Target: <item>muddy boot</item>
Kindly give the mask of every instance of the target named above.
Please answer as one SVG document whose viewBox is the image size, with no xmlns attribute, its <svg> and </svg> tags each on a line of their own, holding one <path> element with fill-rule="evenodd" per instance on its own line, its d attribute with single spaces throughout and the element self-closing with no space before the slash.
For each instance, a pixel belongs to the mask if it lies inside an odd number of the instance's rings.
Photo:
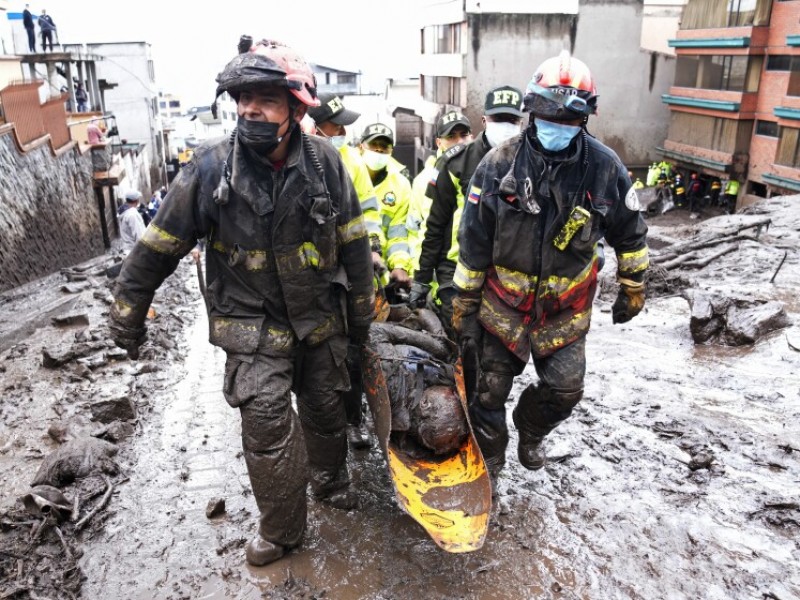
<svg viewBox="0 0 800 600">
<path fill-rule="evenodd" d="M 246 559 L 249 564 L 253 566 L 263 566 L 279 559 L 285 554 L 286 550 L 284 547 L 266 540 L 259 534 L 258 534 L 246 545 Z"/>
<path fill-rule="evenodd" d="M 372 445 L 372 441 L 368 431 L 363 423 L 357 425 L 353 424 L 348 424 L 347 429 L 347 436 L 348 442 L 351 448 L 361 450 L 370 448 Z"/>
<path fill-rule="evenodd" d="M 312 491 L 314 498 L 335 508 L 346 510 L 354 508 L 358 505 L 358 498 L 351 486 L 346 462 L 347 452 L 347 438 L 344 430 L 334 434 L 323 434 L 314 432 L 308 427 L 304 425 L 304 432 L 308 454 L 311 477 L 310 478 Z"/>
<path fill-rule="evenodd" d="M 477 403 L 469 407 L 470 416 L 474 435 L 482 454 L 494 488 L 499 475 L 505 465 L 505 454 L 508 443 L 508 432 L 505 420 L 505 409 L 493 410 L 487 409 Z"/>
<path fill-rule="evenodd" d="M 327 505 L 340 510 L 350 510 L 358 508 L 360 503 L 357 493 L 350 483 L 347 486 L 319 498 L 321 502 Z"/>
<path fill-rule="evenodd" d="M 365 449 L 372 446 L 372 441 L 363 421 L 364 409 L 362 399 L 363 392 L 362 377 L 360 367 L 360 348 L 351 344 L 348 348 L 347 360 L 351 389 L 342 394 L 347 420 L 347 437 L 350 447 L 354 449 Z"/>
<path fill-rule="evenodd" d="M 512 419 L 518 430 L 519 437 L 518 448 L 518 457 L 519 461 L 526 469 L 533 470 L 538 470 L 544 467 L 548 461 L 542 445 L 545 436 L 525 430 L 524 426 L 521 427 L 520 422 L 519 412 L 516 407 L 512 413 Z"/>
<path fill-rule="evenodd" d="M 572 410 L 580 400 L 583 394 L 583 389 L 573 390 L 554 389 L 542 383 L 528 386 L 521 394 L 517 405 L 512 413 L 512 419 L 518 430 L 519 437 L 518 456 L 520 463 L 529 470 L 539 470 L 547 464 L 546 456 L 542 448 L 542 441 L 557 425 L 570 416 Z"/>
</svg>

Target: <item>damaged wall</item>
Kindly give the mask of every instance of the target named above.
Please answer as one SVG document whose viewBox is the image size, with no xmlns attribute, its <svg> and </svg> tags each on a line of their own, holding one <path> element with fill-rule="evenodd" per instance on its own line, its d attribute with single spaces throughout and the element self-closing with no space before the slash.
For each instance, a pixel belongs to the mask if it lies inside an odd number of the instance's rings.
<svg viewBox="0 0 800 600">
<path fill-rule="evenodd" d="M 670 110 L 661 102 L 661 95 L 668 92 L 674 79 L 675 61 L 673 57 L 641 49 L 640 42 L 642 23 L 642 0 L 581 0 L 579 14 L 531 14 L 475 13 L 467 14 L 470 46 L 465 72 L 468 81 L 480 82 L 480 88 L 470 87 L 465 111 L 473 124 L 480 123 L 486 91 L 498 85 L 511 84 L 524 90 L 536 67 L 544 60 L 566 49 L 588 64 L 595 78 L 599 94 L 598 115 L 590 119 L 589 131 L 616 151 L 628 166 L 643 166 L 661 158 L 655 148 L 666 140 Z"/>
<path fill-rule="evenodd" d="M 72 145 L 57 156 L 53 156 L 50 146 L 46 141 L 34 143 L 25 153 L 19 152 L 10 128 L 0 135 L 0 203 L 0 293 L 63 268 L 86 260 L 104 252 L 102 233 L 92 182 L 91 154 L 82 154 Z"/>
</svg>

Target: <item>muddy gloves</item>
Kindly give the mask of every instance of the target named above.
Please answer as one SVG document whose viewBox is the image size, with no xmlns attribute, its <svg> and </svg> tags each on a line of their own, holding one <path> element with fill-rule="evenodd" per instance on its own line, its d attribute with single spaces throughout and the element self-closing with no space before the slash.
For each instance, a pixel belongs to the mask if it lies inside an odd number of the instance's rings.
<svg viewBox="0 0 800 600">
<path fill-rule="evenodd" d="M 423 308 L 426 306 L 428 294 L 431 288 L 430 284 L 414 281 L 411 285 L 411 289 L 408 303 L 413 308 Z"/>
<path fill-rule="evenodd" d="M 482 337 L 483 329 L 478 320 L 478 312 L 481 300 L 479 296 L 459 294 L 454 298 L 452 303 L 453 307 L 452 325 L 458 337 L 459 344 L 462 348 L 468 340 L 472 340 L 479 348 Z"/>
<path fill-rule="evenodd" d="M 614 324 L 624 323 L 629 321 L 641 312 L 645 302 L 645 283 L 619 277 L 620 287 L 617 298 L 612 307 L 612 319 Z"/>
<path fill-rule="evenodd" d="M 112 321 L 109 326 L 111 333 L 111 337 L 117 346 L 126 350 L 130 359 L 135 360 L 139 359 L 139 348 L 146 340 L 146 328 L 143 326 L 138 328 L 125 326 Z"/>
<path fill-rule="evenodd" d="M 153 295 L 132 298 L 128 295 L 123 294 L 118 285 L 114 291 L 115 300 L 111 307 L 109 315 L 109 327 L 112 339 L 117 346 L 126 350 L 130 359 L 135 360 L 139 358 L 139 349 L 146 339 L 146 331 L 145 320 Z"/>
</svg>

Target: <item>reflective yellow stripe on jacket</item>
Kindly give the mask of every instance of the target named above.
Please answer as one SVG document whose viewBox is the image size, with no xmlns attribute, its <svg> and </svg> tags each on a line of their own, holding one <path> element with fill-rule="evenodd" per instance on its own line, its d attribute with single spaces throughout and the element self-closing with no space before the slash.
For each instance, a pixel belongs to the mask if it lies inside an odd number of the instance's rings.
<svg viewBox="0 0 800 600">
<path fill-rule="evenodd" d="M 459 245 L 458 240 L 458 234 L 459 226 L 464 209 L 464 195 L 458 178 L 453 175 L 452 172 L 448 172 L 456 192 L 456 209 L 453 215 L 451 238 L 451 244 L 447 254 L 447 259 L 453 262 L 458 260 Z"/>
<path fill-rule="evenodd" d="M 407 220 L 408 237 L 414 271 L 418 270 L 422 244 L 426 229 L 426 223 L 432 203 L 432 199 L 426 195 L 427 186 L 436 173 L 435 164 L 437 156 L 432 155 L 427 160 L 424 168 L 414 179 L 412 183 L 412 193 Z"/>
<path fill-rule="evenodd" d="M 371 236 L 375 236 L 380 240 L 382 248 L 386 242 L 381 220 L 380 209 L 368 171 L 358 151 L 350 146 L 344 145 L 339 150 L 343 162 L 353 183 L 361 208 L 367 233 Z"/>
</svg>

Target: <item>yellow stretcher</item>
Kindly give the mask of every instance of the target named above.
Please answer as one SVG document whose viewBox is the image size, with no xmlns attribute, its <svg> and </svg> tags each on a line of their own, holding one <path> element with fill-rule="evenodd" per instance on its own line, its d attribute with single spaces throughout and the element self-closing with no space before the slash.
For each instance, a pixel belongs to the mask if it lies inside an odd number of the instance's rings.
<svg viewBox="0 0 800 600">
<path fill-rule="evenodd" d="M 451 456 L 440 458 L 432 456 L 430 460 L 414 458 L 395 445 L 390 438 L 391 428 L 391 409 L 388 388 L 377 352 L 367 345 L 362 353 L 362 368 L 364 388 L 374 421 L 376 435 L 386 457 L 397 500 L 400 506 L 421 525 L 440 548 L 452 553 L 471 552 L 481 548 L 486 536 L 491 505 L 491 484 L 483 458 L 470 426 L 469 434 L 459 450 Z M 455 369 L 457 390 L 465 417 L 468 421 L 463 369 L 459 358 Z"/>
</svg>

